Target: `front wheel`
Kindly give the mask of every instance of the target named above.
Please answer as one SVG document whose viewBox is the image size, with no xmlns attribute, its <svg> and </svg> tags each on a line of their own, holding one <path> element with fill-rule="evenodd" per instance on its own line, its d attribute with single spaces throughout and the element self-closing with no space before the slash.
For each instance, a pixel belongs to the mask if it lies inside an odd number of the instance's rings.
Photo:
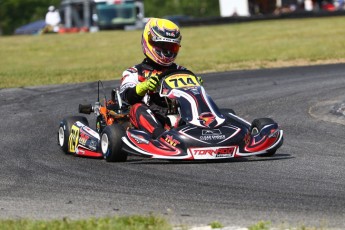
<svg viewBox="0 0 345 230">
<path fill-rule="evenodd" d="M 273 125 L 277 125 L 277 124 L 273 119 L 269 118 L 258 118 L 253 121 L 251 127 L 251 134 L 254 135 L 261 133 L 261 131 L 265 126 L 275 124 Z M 283 144 L 283 136 L 279 144 L 273 148 L 266 151 L 268 152 L 257 156 L 268 157 L 273 156 L 276 152 L 279 147 Z"/>
<path fill-rule="evenodd" d="M 114 125 L 106 126 L 104 129 L 101 135 L 101 149 L 104 159 L 108 162 L 125 162 L 127 159 L 127 153 L 123 151 L 122 150 L 122 139 L 121 139 L 125 134 L 125 132 L 122 126 L 118 124 L 112 124 Z"/>
<path fill-rule="evenodd" d="M 268 125 L 275 124 L 277 123 L 272 119 L 270 118 L 257 118 L 259 119 L 255 119 L 252 123 L 251 127 L 251 131 L 252 135 L 257 135 L 255 134 L 260 133 L 263 128 Z"/>
<path fill-rule="evenodd" d="M 70 153 L 68 146 L 69 142 L 69 138 L 71 133 L 71 129 L 73 125 L 74 124 L 78 121 L 82 123 L 87 126 L 89 126 L 88 120 L 85 117 L 81 116 L 71 116 L 65 118 L 60 122 L 58 132 L 58 144 L 63 151 L 64 152 L 67 154 L 68 153 Z"/>
</svg>

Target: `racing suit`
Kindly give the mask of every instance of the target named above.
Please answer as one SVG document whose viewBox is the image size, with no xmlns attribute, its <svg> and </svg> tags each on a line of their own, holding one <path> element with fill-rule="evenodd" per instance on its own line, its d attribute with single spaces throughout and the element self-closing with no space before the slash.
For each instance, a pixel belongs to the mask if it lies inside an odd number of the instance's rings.
<svg viewBox="0 0 345 230">
<path fill-rule="evenodd" d="M 164 132 L 165 119 L 167 110 L 167 105 L 163 98 L 160 97 L 158 92 L 149 92 L 142 96 L 138 95 L 136 91 L 136 85 L 139 83 L 144 81 L 154 75 L 157 75 L 168 70 L 178 69 L 185 70 L 185 68 L 174 63 L 169 66 L 162 66 L 155 63 L 146 57 L 142 63 L 136 65 L 124 71 L 121 81 L 120 91 L 121 99 L 131 105 L 130 116 L 131 123 L 137 128 L 145 131 L 151 134 L 153 138 L 157 138 L 160 134 Z"/>
</svg>

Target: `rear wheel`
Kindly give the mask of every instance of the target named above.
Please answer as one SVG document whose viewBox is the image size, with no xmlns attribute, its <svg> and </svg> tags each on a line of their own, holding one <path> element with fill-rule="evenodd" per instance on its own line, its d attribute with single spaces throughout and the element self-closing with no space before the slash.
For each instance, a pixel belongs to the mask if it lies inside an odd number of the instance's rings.
<svg viewBox="0 0 345 230">
<path fill-rule="evenodd" d="M 255 135 L 261 132 L 262 128 L 263 128 L 268 125 L 275 124 L 277 123 L 272 119 L 270 118 L 257 118 L 259 119 L 255 119 L 252 123 L 251 130 L 251 134 L 254 135 Z M 283 141 L 283 139 L 281 139 L 280 143 L 275 147 L 273 149 L 269 149 L 267 152 L 267 153 L 259 155 L 258 156 L 266 157 L 273 156 L 276 152 L 278 148 L 282 145 Z"/>
<path fill-rule="evenodd" d="M 68 146 L 69 137 L 71 133 L 71 129 L 72 125 L 78 121 L 82 123 L 87 126 L 89 126 L 88 120 L 85 117 L 81 116 L 71 116 L 65 118 L 60 122 L 58 132 L 58 144 L 60 147 L 66 154 L 69 153 Z"/>
<path fill-rule="evenodd" d="M 122 139 L 121 139 L 125 134 L 125 132 L 122 126 L 118 124 L 114 124 L 109 126 L 105 127 L 101 135 L 101 148 L 104 159 L 109 162 L 125 162 L 127 159 L 127 153 L 123 151 L 122 150 Z"/>
</svg>

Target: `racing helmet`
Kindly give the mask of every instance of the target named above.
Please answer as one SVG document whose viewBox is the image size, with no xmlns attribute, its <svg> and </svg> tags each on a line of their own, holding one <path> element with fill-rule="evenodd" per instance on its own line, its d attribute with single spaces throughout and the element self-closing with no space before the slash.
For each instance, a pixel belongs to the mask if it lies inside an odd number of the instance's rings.
<svg viewBox="0 0 345 230">
<path fill-rule="evenodd" d="M 145 26 L 142 37 L 142 50 L 146 57 L 147 57 L 156 63 L 163 66 L 169 66 L 173 63 L 177 56 L 180 47 L 180 43 L 182 38 L 179 27 L 175 24 L 167 19 L 151 18 Z"/>
</svg>

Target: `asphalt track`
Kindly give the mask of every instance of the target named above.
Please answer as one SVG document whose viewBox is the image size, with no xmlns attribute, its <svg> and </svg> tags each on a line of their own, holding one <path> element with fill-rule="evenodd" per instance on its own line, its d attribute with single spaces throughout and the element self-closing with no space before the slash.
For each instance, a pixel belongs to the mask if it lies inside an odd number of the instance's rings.
<svg viewBox="0 0 345 230">
<path fill-rule="evenodd" d="M 92 103 L 96 100 L 97 83 L 17 88 L 0 90 L 0 153 L 0 218 L 60 219 L 67 216 L 72 219 L 91 217 L 156 213 L 168 219 L 174 224 L 203 225 L 217 220 L 224 225 L 248 226 L 262 220 L 271 222 L 280 226 L 310 226 L 345 229 L 345 117 L 340 113 L 345 110 L 341 106 L 345 101 L 345 64 L 245 71 L 208 74 L 203 76 L 206 89 L 220 107 L 229 107 L 234 109 L 237 114 L 250 121 L 259 117 L 271 117 L 279 123 L 285 134 L 285 143 L 273 158 L 252 157 L 215 163 L 180 163 L 132 157 L 125 163 L 108 163 L 103 160 L 76 157 L 62 153 L 57 144 L 57 131 L 59 120 L 68 115 L 76 115 L 79 103 Z M 108 96 L 111 88 L 118 86 L 118 81 L 104 82 Z M 90 115 L 90 123 L 94 123 L 95 117 Z"/>
</svg>

